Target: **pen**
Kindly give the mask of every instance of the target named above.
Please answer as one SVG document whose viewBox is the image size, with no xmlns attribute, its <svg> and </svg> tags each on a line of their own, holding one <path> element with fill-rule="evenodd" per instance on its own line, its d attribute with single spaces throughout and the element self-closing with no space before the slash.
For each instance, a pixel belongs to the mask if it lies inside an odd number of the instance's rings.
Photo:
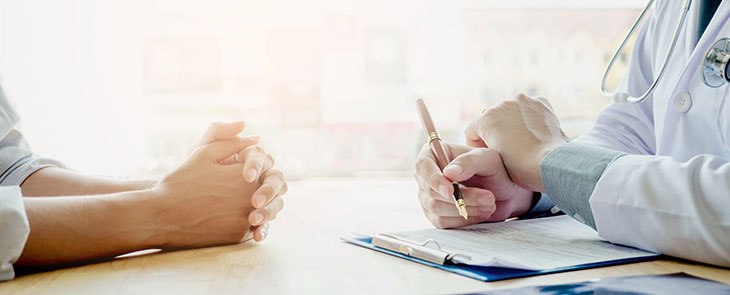
<svg viewBox="0 0 730 295">
<path fill-rule="evenodd" d="M 422 98 L 417 100 L 418 111 L 421 122 L 424 128 L 432 151 L 436 159 L 437 164 L 441 172 L 451 161 L 448 156 L 437 131 L 436 130 L 428 110 Z M 460 214 L 464 219 L 468 218 L 465 202 L 461 193 L 457 182 L 451 182 L 454 189 L 453 197 L 454 202 Z"/>
</svg>

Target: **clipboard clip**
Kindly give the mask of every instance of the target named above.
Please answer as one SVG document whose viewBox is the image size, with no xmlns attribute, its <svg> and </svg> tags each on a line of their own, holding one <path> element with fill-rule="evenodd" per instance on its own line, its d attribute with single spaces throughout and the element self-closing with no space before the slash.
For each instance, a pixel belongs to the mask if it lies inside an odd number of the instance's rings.
<svg viewBox="0 0 730 295">
<path fill-rule="evenodd" d="M 434 239 L 429 239 L 421 243 L 417 243 L 410 241 L 404 240 L 385 234 L 379 234 L 373 237 L 372 242 L 374 246 L 396 252 L 411 257 L 427 261 L 441 265 L 443 265 L 457 256 L 461 256 L 470 260 L 470 257 L 459 253 L 450 253 L 442 249 L 440 243 Z M 435 246 L 435 249 L 430 247 L 431 244 Z"/>
</svg>

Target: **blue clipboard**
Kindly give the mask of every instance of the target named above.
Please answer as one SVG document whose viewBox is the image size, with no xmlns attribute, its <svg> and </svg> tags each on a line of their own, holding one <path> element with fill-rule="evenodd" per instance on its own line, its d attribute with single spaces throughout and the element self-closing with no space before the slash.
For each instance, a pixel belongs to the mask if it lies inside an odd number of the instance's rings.
<svg viewBox="0 0 730 295">
<path fill-rule="evenodd" d="M 661 255 L 615 260 L 560 268 L 546 270 L 530 270 L 500 267 L 473 266 L 460 264 L 454 264 L 448 263 L 441 265 L 411 257 L 400 253 L 377 247 L 372 244 L 372 237 L 364 237 L 346 236 L 341 238 L 343 241 L 369 249 L 388 254 L 408 260 L 457 274 L 485 282 L 495 281 L 532 276 L 561 272 L 599 267 L 637 262 L 653 260 Z"/>
</svg>

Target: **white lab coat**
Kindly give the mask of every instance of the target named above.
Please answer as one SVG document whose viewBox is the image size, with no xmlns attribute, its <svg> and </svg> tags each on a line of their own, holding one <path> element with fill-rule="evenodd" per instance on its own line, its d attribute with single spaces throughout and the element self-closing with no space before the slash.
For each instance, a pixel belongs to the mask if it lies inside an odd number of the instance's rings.
<svg viewBox="0 0 730 295">
<path fill-rule="evenodd" d="M 642 103 L 614 103 L 601 112 L 594 128 L 576 140 L 630 153 L 608 165 L 589 199 L 599 235 L 612 242 L 715 265 L 730 266 L 730 99 L 729 86 L 711 89 L 703 84 L 699 68 L 707 50 L 719 38 L 730 37 L 730 3 L 723 1 L 697 44 L 696 35 L 699 1 L 694 1 L 663 79 L 650 97 Z M 620 87 L 633 96 L 639 96 L 646 90 L 658 72 L 670 44 L 684 1 L 663 1 L 659 0 L 652 15 L 639 33 L 633 51 L 628 72 Z M 686 104 L 676 104 L 681 93 L 689 93 L 691 107 L 686 110 Z"/>
</svg>

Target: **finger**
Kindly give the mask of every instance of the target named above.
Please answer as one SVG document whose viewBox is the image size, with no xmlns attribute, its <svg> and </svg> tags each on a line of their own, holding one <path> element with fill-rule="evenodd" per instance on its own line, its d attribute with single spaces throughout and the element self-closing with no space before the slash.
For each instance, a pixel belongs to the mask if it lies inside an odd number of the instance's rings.
<svg viewBox="0 0 730 295">
<path fill-rule="evenodd" d="M 268 231 L 270 226 L 269 223 L 266 223 L 260 226 L 256 226 L 253 231 L 254 240 L 257 242 L 260 242 L 264 240 L 268 235 Z"/>
<path fill-rule="evenodd" d="M 244 236 L 239 242 L 245 242 L 254 238 L 254 229 L 252 226 L 249 231 L 246 232 Z"/>
<path fill-rule="evenodd" d="M 465 202 L 466 206 L 487 207 L 493 207 L 496 201 L 496 198 L 493 192 L 489 190 L 475 187 L 468 187 L 460 186 L 460 191 Z"/>
<path fill-rule="evenodd" d="M 226 159 L 250 145 L 250 141 L 243 138 L 235 137 L 231 139 L 223 140 L 216 141 L 201 147 L 199 149 L 201 152 L 209 156 L 214 162 L 218 163 Z"/>
<path fill-rule="evenodd" d="M 266 154 L 266 160 L 262 168 L 262 172 L 265 172 L 270 170 L 274 167 L 275 163 L 274 157 L 267 153 Z"/>
<path fill-rule="evenodd" d="M 284 194 L 288 189 L 288 187 L 283 173 L 277 169 L 273 169 L 265 172 L 262 177 L 263 181 L 261 186 L 254 192 L 252 199 L 252 205 L 256 208 L 261 208 L 267 204 L 276 197 Z"/>
<path fill-rule="evenodd" d="M 262 208 L 254 209 L 249 215 L 249 223 L 254 226 L 263 224 L 268 221 L 274 220 L 277 216 L 279 212 L 283 209 L 284 203 L 282 198 L 276 198 L 271 202 Z"/>
<path fill-rule="evenodd" d="M 236 136 L 244 130 L 246 125 L 244 121 L 236 121 L 234 122 L 215 122 L 211 124 L 205 132 L 200 141 L 200 145 L 204 145 L 220 140 L 230 139 Z"/>
<path fill-rule="evenodd" d="M 265 162 L 268 160 L 267 155 L 261 146 L 257 145 L 247 147 L 239 152 L 239 160 L 244 163 L 244 167 L 242 172 L 245 180 L 251 183 L 255 181 L 261 172 Z"/>
<path fill-rule="evenodd" d="M 471 147 L 487 147 L 479 131 L 482 130 L 478 127 L 480 127 L 482 115 L 476 119 L 472 121 L 466 129 L 465 134 L 467 145 Z"/>
<path fill-rule="evenodd" d="M 459 211 L 453 202 L 446 202 L 436 199 L 431 199 L 432 201 L 428 202 L 426 210 L 431 214 L 442 217 L 462 217 Z M 468 216 L 490 216 L 494 213 L 496 209 L 496 205 L 494 203 L 490 205 L 480 206 L 466 206 Z"/>
<path fill-rule="evenodd" d="M 441 199 L 448 200 L 449 197 L 453 192 L 452 184 L 443 174 L 437 164 L 429 145 L 424 145 L 424 146 L 419 154 L 415 167 L 416 171 L 416 179 L 420 187 L 429 189 L 439 193 Z"/>
<path fill-rule="evenodd" d="M 501 157 L 497 151 L 486 148 L 476 148 L 469 152 L 460 155 L 453 160 L 444 170 L 444 175 L 450 179 L 457 181 L 465 181 L 476 175 L 483 176 L 493 176 L 502 173 L 505 169 Z"/>
<path fill-rule="evenodd" d="M 450 200 L 454 190 L 453 187 L 452 180 L 445 176 L 437 165 L 435 157 L 431 151 L 430 145 L 426 144 L 421 151 L 416 162 L 416 172 L 415 177 L 420 187 L 429 188 L 439 193 L 442 200 Z M 445 145 L 448 153 L 450 153 L 451 157 L 458 156 L 473 150 L 473 148 L 461 145 L 450 144 L 446 143 Z"/>
<path fill-rule="evenodd" d="M 233 164 L 239 162 L 241 162 L 242 155 L 238 154 L 238 161 L 236 155 L 237 154 L 234 154 L 223 160 L 218 162 L 222 165 L 228 165 Z M 258 144 L 260 141 L 260 136 L 256 135 L 252 136 L 247 136 L 243 137 L 241 136 L 237 137 L 240 138 L 245 141 L 249 141 L 247 147 L 250 146 Z"/>
<path fill-rule="evenodd" d="M 451 228 L 456 228 L 479 223 L 484 221 L 488 219 L 488 217 L 480 216 L 469 216 L 469 218 L 465 220 L 464 218 L 460 217 L 441 217 L 433 216 L 428 218 L 429 220 L 435 227 L 444 229 Z"/>
<path fill-rule="evenodd" d="M 460 191 L 467 207 L 493 207 L 496 200 L 495 195 L 491 191 L 484 189 L 473 187 L 466 187 L 460 186 Z M 425 207 L 430 207 L 431 203 L 437 201 L 448 203 L 455 207 L 453 196 L 446 198 L 442 198 L 440 194 L 432 190 L 420 190 L 419 199 L 421 199 L 421 204 Z"/>
</svg>

